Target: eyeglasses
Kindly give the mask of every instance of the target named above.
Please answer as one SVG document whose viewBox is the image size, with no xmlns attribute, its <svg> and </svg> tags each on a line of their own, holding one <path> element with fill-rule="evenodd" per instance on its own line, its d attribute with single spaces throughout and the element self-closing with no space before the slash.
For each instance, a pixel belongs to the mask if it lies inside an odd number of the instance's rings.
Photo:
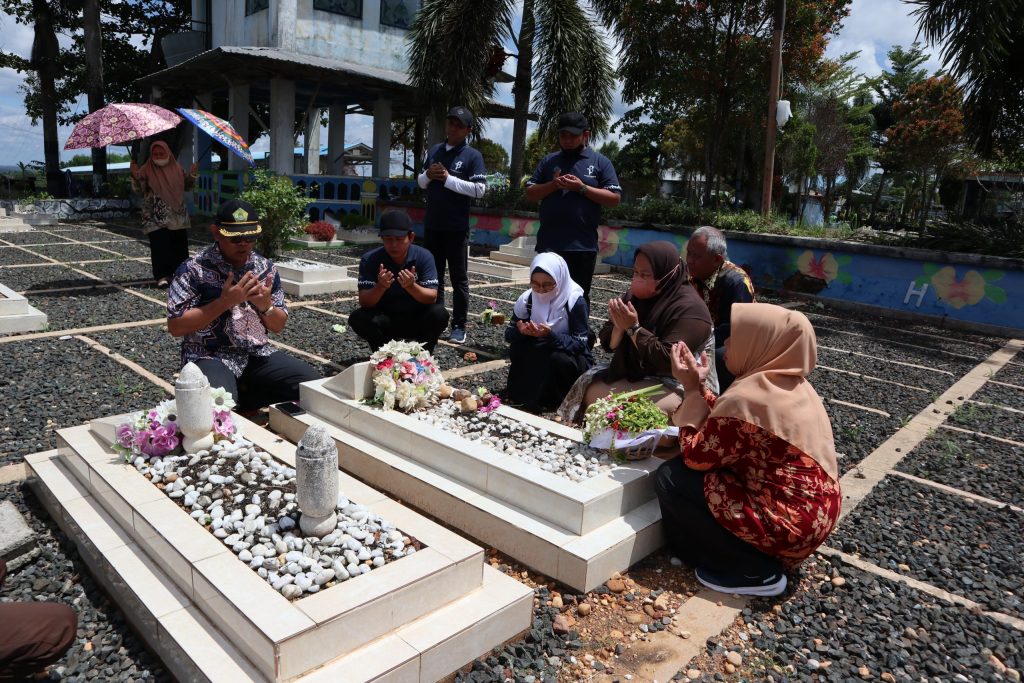
<svg viewBox="0 0 1024 683">
<path fill-rule="evenodd" d="M 253 243 L 257 241 L 258 235 L 236 235 L 229 238 L 230 242 L 234 244 Z"/>
<path fill-rule="evenodd" d="M 547 283 L 537 283 L 531 282 L 530 287 L 532 291 L 540 293 L 545 293 L 550 292 L 555 290 L 557 286 L 555 282 Z"/>
</svg>

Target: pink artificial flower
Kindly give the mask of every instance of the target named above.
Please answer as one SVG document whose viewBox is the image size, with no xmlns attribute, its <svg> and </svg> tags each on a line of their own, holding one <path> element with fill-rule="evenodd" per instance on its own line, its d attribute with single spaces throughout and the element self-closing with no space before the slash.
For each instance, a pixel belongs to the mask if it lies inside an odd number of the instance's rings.
<svg viewBox="0 0 1024 683">
<path fill-rule="evenodd" d="M 401 364 L 401 375 L 402 379 L 406 379 L 414 377 L 417 374 L 416 365 L 410 361 L 406 361 Z"/>
<path fill-rule="evenodd" d="M 115 433 L 117 442 L 120 446 L 126 449 L 131 449 L 136 440 L 136 433 L 133 427 L 129 424 L 123 424 L 118 427 L 117 428 Z"/>
<path fill-rule="evenodd" d="M 141 430 L 136 437 L 136 444 L 141 452 L 145 455 L 151 457 L 160 457 L 165 454 L 164 445 L 159 437 L 154 430 Z"/>
<path fill-rule="evenodd" d="M 214 433 L 222 437 L 229 437 L 233 435 L 235 431 L 235 427 L 232 420 L 230 411 L 221 411 L 214 414 Z"/>
<path fill-rule="evenodd" d="M 491 301 L 488 301 L 488 307 L 495 310 L 497 309 L 497 302 L 493 300 L 489 300 Z"/>
<path fill-rule="evenodd" d="M 170 427 L 160 427 L 154 430 L 154 436 L 153 441 L 156 446 L 164 451 L 161 455 L 165 455 L 171 453 L 178 447 L 180 440 L 177 435 L 177 429 Z"/>
<path fill-rule="evenodd" d="M 393 358 L 387 358 L 382 361 L 376 365 L 376 370 L 386 370 L 391 368 L 394 364 Z"/>
<path fill-rule="evenodd" d="M 497 410 L 502 404 L 500 398 L 496 395 L 492 395 L 490 399 L 487 404 L 480 407 L 479 412 L 485 413 L 489 413 Z"/>
</svg>

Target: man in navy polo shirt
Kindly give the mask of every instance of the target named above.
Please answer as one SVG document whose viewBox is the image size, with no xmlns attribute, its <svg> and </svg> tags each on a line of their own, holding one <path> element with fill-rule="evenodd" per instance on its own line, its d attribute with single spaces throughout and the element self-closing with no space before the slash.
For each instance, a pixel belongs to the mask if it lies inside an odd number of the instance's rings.
<svg viewBox="0 0 1024 683">
<path fill-rule="evenodd" d="M 437 302 L 443 305 L 446 262 L 449 269 L 454 292 L 450 340 L 456 343 L 465 343 L 469 296 L 468 275 L 469 214 L 471 198 L 481 198 L 486 191 L 486 177 L 482 155 L 467 144 L 466 140 L 474 124 L 474 117 L 468 108 L 456 106 L 449 111 L 446 120 L 446 140 L 429 149 L 423 172 L 418 178 L 418 185 L 427 191 L 427 205 L 424 223 L 424 246 L 433 256 L 439 282 Z"/>
<path fill-rule="evenodd" d="M 417 341 L 423 343 L 426 350 L 433 351 L 440 334 L 448 324 L 449 314 L 442 304 L 437 303 L 439 284 L 432 255 L 425 249 L 413 244 L 414 236 L 409 218 L 404 212 L 388 211 L 381 216 L 380 230 L 383 246 L 375 248 L 364 254 L 360 261 L 358 283 L 360 307 L 349 316 L 349 323 L 355 333 L 367 341 L 373 352 L 391 340 Z"/>
<path fill-rule="evenodd" d="M 614 207 L 620 203 L 621 189 L 614 167 L 607 158 L 587 146 L 590 135 L 589 123 L 582 113 L 571 112 L 560 115 L 558 122 L 560 151 L 550 154 L 543 159 L 528 182 L 525 193 L 528 200 L 540 202 L 540 228 L 537 235 L 536 252 L 552 251 L 563 257 L 567 263 L 572 280 L 580 285 L 588 302 L 598 248 L 597 233 L 602 207 Z"/>
</svg>

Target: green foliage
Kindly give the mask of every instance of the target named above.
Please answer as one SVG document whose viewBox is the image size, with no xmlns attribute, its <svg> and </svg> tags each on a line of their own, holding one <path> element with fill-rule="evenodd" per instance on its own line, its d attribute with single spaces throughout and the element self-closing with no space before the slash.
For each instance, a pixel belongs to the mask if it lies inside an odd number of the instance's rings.
<svg viewBox="0 0 1024 683">
<path fill-rule="evenodd" d="M 54 196 L 45 191 L 41 191 L 23 195 L 19 200 L 20 203 L 33 204 L 41 201 L 54 199 Z"/>
<path fill-rule="evenodd" d="M 481 154 L 483 158 L 485 170 L 490 173 L 501 172 L 499 173 L 508 174 L 509 160 L 508 153 L 502 145 L 486 138 L 481 138 L 474 145 Z"/>
<path fill-rule="evenodd" d="M 267 258 L 274 258 L 287 243 L 290 237 L 301 235 L 306 222 L 305 210 L 312 201 L 303 196 L 302 190 L 294 186 L 288 176 L 279 176 L 264 170 L 257 170 L 250 186 L 241 194 L 241 199 L 253 204 L 259 213 L 262 230 L 257 242 L 257 249 Z"/>
<path fill-rule="evenodd" d="M 354 213 L 348 213 L 343 216 L 340 222 L 342 227 L 349 230 L 374 224 L 372 220 L 366 217 L 362 213 L 356 212 Z"/>
<path fill-rule="evenodd" d="M 84 166 L 92 164 L 92 156 L 88 153 L 77 153 L 67 160 L 61 162 L 60 167 L 67 168 L 77 166 Z M 110 164 L 130 161 L 131 157 L 125 153 L 116 153 L 108 151 L 107 158 L 107 163 Z"/>
</svg>

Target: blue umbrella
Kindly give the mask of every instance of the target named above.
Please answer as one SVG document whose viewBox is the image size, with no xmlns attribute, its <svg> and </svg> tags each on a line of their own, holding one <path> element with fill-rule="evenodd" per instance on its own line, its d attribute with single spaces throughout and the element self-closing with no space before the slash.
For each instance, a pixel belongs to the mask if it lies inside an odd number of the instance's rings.
<svg viewBox="0 0 1024 683">
<path fill-rule="evenodd" d="M 179 108 L 177 110 L 181 115 L 194 124 L 205 133 L 222 144 L 235 154 L 243 159 L 251 166 L 255 166 L 255 162 L 247 144 L 230 123 L 203 110 Z"/>
</svg>

